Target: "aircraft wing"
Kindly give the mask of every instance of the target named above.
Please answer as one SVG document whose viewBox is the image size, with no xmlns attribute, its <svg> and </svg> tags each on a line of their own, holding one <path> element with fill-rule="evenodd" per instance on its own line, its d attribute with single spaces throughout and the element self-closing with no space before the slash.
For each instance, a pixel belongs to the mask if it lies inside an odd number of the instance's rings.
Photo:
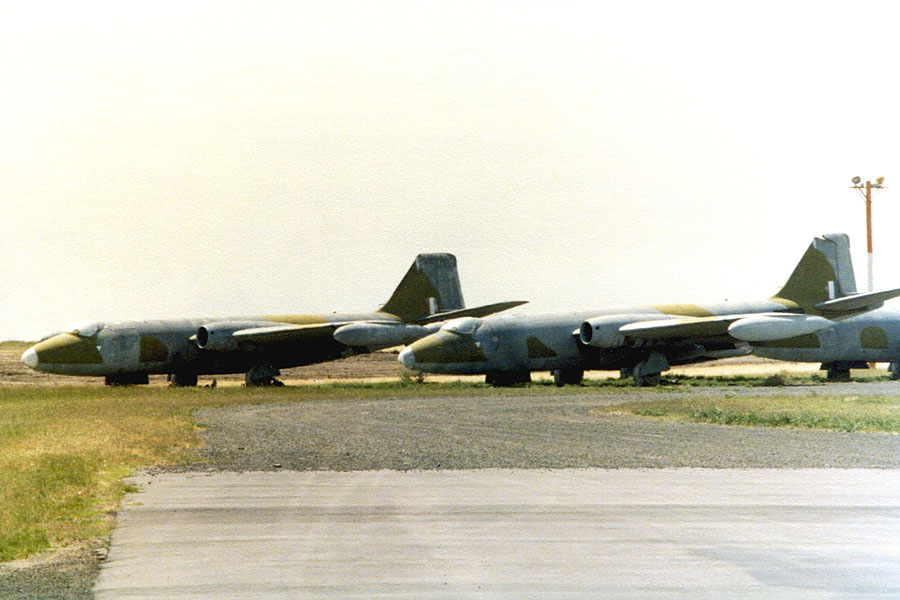
<svg viewBox="0 0 900 600">
<path fill-rule="evenodd" d="M 233 351 L 247 345 L 259 345 L 320 339 L 324 336 L 331 336 L 335 330 L 343 326 L 361 321 L 342 321 L 301 324 L 280 323 L 266 320 L 256 321 L 224 321 L 207 323 L 198 328 L 197 334 L 190 338 L 200 349 L 212 351 Z M 397 323 L 394 321 L 374 321 L 371 323 Z"/>
<path fill-rule="evenodd" d="M 512 301 L 465 309 L 452 310 L 427 316 L 412 323 L 399 322 L 395 319 L 368 319 L 296 324 L 266 320 L 226 321 L 207 323 L 198 328 L 197 334 L 190 338 L 200 349 L 212 351 L 236 351 L 248 346 L 310 341 L 312 343 L 325 337 L 330 337 L 346 346 L 367 348 L 372 350 L 410 343 L 434 331 L 436 322 L 464 316 L 480 317 L 524 304 L 520 301 Z"/>
<path fill-rule="evenodd" d="M 693 339 L 724 335 L 744 341 L 768 341 L 807 334 L 829 327 L 834 323 L 826 318 L 807 314 L 785 313 L 753 313 L 703 317 L 686 317 L 635 322 L 621 326 L 619 334 L 638 340 L 666 340 L 676 338 L 688 338 Z M 840 318 L 852 313 L 863 312 L 877 309 L 887 300 L 900 296 L 900 288 L 885 291 L 854 294 L 818 303 L 814 307 L 831 318 Z"/>
<path fill-rule="evenodd" d="M 448 311 L 427 316 L 417 320 L 416 323 L 421 324 L 426 324 L 462 317 L 481 317 L 510 309 L 527 303 L 527 301 L 510 301 L 504 302 Z"/>
<path fill-rule="evenodd" d="M 823 317 L 805 314 L 787 313 L 751 313 L 704 317 L 688 317 L 631 323 L 619 328 L 619 333 L 627 337 L 640 340 L 654 340 L 687 339 L 700 343 L 705 339 L 726 335 L 734 339 L 746 342 L 758 342 L 789 338 L 816 332 L 833 326 L 834 322 Z"/>
<path fill-rule="evenodd" d="M 728 334 L 728 327 L 735 321 L 749 315 L 736 314 L 731 315 L 704 317 L 688 317 L 643 321 L 627 324 L 619 328 L 619 333 L 631 338 L 645 340 L 659 340 L 677 338 L 704 338 Z"/>
<path fill-rule="evenodd" d="M 318 323 L 302 325 L 285 324 L 241 329 L 233 332 L 232 337 L 237 341 L 242 342 L 265 343 L 273 343 L 318 337 L 326 333 L 330 334 L 343 323 Z"/>
<path fill-rule="evenodd" d="M 331 338 L 347 346 L 365 348 L 371 351 L 392 346 L 408 344 L 436 330 L 434 326 L 423 326 L 399 322 L 395 320 L 363 319 L 300 324 L 282 323 L 266 321 L 228 322 L 212 323 L 202 326 L 191 340 L 201 349 L 213 351 L 231 351 L 256 348 L 269 344 L 300 343 L 309 342 L 317 345 L 325 338 Z"/>
</svg>

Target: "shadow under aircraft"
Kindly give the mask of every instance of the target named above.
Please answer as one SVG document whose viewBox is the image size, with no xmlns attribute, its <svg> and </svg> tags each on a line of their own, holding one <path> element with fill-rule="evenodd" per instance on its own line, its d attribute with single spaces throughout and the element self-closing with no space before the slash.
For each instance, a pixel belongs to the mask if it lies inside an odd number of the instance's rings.
<svg viewBox="0 0 900 600">
<path fill-rule="evenodd" d="M 517 300 L 465 309 L 455 258 L 451 253 L 419 254 L 386 304 L 376 311 L 368 313 L 315 315 L 299 314 L 239 317 L 110 322 L 85 321 L 75 324 L 64 331 L 47 337 L 23 353 L 22 361 L 33 369 L 47 373 L 104 377 L 107 384 L 147 384 L 149 374 L 168 374 L 173 385 L 194 386 L 203 374 L 246 373 L 246 385 L 276 384 L 280 369 L 326 361 L 409 343 L 437 330 L 441 321 L 465 316 L 480 317 L 524 304 Z"/>
<path fill-rule="evenodd" d="M 557 385 L 580 382 L 586 370 L 618 370 L 639 385 L 657 385 L 662 372 L 673 366 L 747 354 L 759 347 L 761 355 L 790 360 L 827 360 L 830 377 L 849 371 L 848 357 L 856 347 L 836 348 L 830 355 L 812 344 L 817 334 L 827 335 L 845 321 L 864 331 L 869 312 L 881 307 L 884 301 L 900 295 L 900 289 L 857 294 L 846 234 L 832 234 L 815 238 L 780 291 L 767 300 L 708 304 L 672 304 L 558 314 L 451 319 L 440 330 L 411 344 L 399 354 L 399 360 L 409 368 L 425 372 L 459 374 L 485 374 L 488 383 L 507 385 L 530 380 L 531 371 L 552 371 Z M 896 346 L 894 358 L 882 358 L 890 352 L 884 330 L 868 334 L 883 352 L 859 355 L 862 360 L 896 360 Z M 896 332 L 894 346 L 900 345 L 900 321 L 890 329 Z"/>
</svg>

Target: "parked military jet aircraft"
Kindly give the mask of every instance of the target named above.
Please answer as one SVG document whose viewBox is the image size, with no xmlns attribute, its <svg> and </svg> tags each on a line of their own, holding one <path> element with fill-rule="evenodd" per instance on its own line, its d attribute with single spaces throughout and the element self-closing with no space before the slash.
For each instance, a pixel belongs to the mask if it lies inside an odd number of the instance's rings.
<svg viewBox="0 0 900 600">
<path fill-rule="evenodd" d="M 530 380 L 530 371 L 552 370 L 557 385 L 580 382 L 585 370 L 621 370 L 624 375 L 631 375 L 637 385 L 656 385 L 662 372 L 677 365 L 750 353 L 752 343 L 774 356 L 779 348 L 808 348 L 816 334 L 831 335 L 836 323 L 845 319 L 851 324 L 855 315 L 880 307 L 885 300 L 900 295 L 900 290 L 857 294 L 849 251 L 849 240 L 845 234 L 833 234 L 815 238 L 781 290 L 768 300 L 752 302 L 725 302 L 711 305 L 677 304 L 563 314 L 454 319 L 444 324 L 438 332 L 417 341 L 402 351 L 398 359 L 409 368 L 427 372 L 462 374 L 486 374 L 487 382 L 501 385 Z M 873 350 L 885 344 L 885 331 L 900 331 L 900 323 L 879 333 L 860 325 L 872 352 L 866 356 L 883 356 Z M 841 360 L 841 353 L 828 354 L 820 351 L 813 360 Z M 859 316 L 861 325 L 872 316 Z"/>
<path fill-rule="evenodd" d="M 808 334 L 780 340 L 751 342 L 752 353 L 758 356 L 794 362 L 822 362 L 822 368 L 827 370 L 829 380 L 849 380 L 851 368 L 868 368 L 868 363 L 881 362 L 890 362 L 891 379 L 900 379 L 900 309 L 883 307 L 835 322 L 834 326 Z"/>
<path fill-rule="evenodd" d="M 828 380 L 849 381 L 851 368 L 865 369 L 874 362 L 888 362 L 892 380 L 900 379 L 900 311 L 895 307 L 882 306 L 835 322 L 833 326 L 807 334 L 785 339 L 750 341 L 753 355 L 794 362 L 816 362 L 822 364 L 821 369 L 827 369 Z"/>
<path fill-rule="evenodd" d="M 148 374 L 169 374 L 174 385 L 196 385 L 198 375 L 245 372 L 247 385 L 275 384 L 279 369 L 331 360 L 346 356 L 409 343 L 437 330 L 440 321 L 463 316 L 477 317 L 508 309 L 524 303 L 518 301 L 493 304 L 465 309 L 454 256 L 450 254 L 419 254 L 386 304 L 371 314 L 291 315 L 120 322 L 80 322 L 61 333 L 48 336 L 23 354 L 22 361 L 34 370 L 67 375 L 104 376 L 107 384 L 136 384 L 148 382 Z"/>
</svg>

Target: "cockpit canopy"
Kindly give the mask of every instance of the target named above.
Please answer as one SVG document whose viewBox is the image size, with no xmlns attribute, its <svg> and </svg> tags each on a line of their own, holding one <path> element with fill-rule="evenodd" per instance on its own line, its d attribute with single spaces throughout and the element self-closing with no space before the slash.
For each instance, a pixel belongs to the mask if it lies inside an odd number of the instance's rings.
<svg viewBox="0 0 900 600">
<path fill-rule="evenodd" d="M 71 325 L 65 329 L 66 332 L 74 334 L 80 337 L 91 337 L 101 330 L 104 324 L 98 322 L 85 320 L 83 321 L 79 321 Z"/>
<path fill-rule="evenodd" d="M 473 335 L 478 328 L 482 324 L 482 320 L 472 317 L 462 317 L 449 321 L 441 327 L 441 331 L 444 331 L 461 335 Z"/>
</svg>

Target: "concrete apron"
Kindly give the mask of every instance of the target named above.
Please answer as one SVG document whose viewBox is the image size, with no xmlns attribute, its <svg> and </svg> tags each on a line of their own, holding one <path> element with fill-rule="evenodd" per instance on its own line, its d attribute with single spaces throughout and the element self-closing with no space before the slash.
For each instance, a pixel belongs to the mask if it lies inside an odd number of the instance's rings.
<svg viewBox="0 0 900 600">
<path fill-rule="evenodd" d="M 900 588 L 900 470 L 798 470 L 627 469 L 508 470 L 486 469 L 469 471 L 281 472 L 166 474 L 133 478 L 144 491 L 127 497 L 95 590 L 97 600 L 133 598 L 667 598 L 897 598 Z"/>
</svg>

